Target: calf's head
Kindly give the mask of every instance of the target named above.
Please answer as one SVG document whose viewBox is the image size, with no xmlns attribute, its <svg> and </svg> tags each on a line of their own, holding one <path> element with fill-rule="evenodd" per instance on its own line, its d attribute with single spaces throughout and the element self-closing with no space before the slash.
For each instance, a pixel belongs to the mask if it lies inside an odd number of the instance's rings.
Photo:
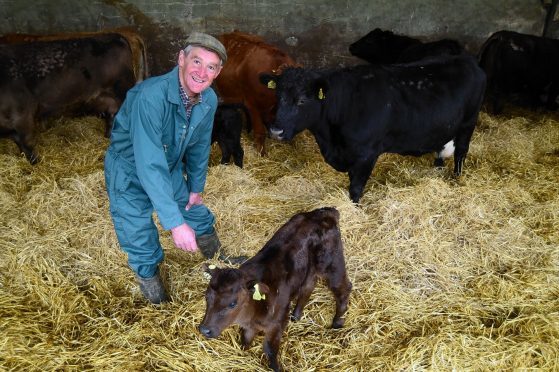
<svg viewBox="0 0 559 372">
<path fill-rule="evenodd" d="M 202 322 L 199 326 L 199 330 L 206 338 L 214 338 L 219 336 L 224 329 L 233 324 L 246 325 L 251 322 L 255 309 L 255 305 L 257 301 L 265 301 L 269 291 L 269 289 L 265 284 L 256 282 L 247 278 L 246 274 L 242 270 L 229 268 L 223 269 L 205 267 L 206 272 L 212 276 L 205 295 L 206 303 L 206 310 L 204 318 Z"/>
</svg>

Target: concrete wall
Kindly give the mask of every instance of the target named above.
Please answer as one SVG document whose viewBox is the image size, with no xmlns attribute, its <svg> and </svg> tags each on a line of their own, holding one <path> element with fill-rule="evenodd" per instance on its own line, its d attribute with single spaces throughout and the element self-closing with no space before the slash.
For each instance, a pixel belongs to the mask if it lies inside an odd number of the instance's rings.
<svg viewBox="0 0 559 372">
<path fill-rule="evenodd" d="M 47 33 L 73 31 L 92 31 L 130 25 L 136 27 L 147 41 L 153 74 L 162 73 L 175 64 L 176 53 L 191 29 L 216 34 L 237 30 L 258 34 L 295 57 L 302 64 L 315 67 L 342 66 L 359 62 L 346 51 L 349 44 L 376 27 L 428 40 L 446 37 L 458 39 L 472 52 L 476 52 L 480 45 L 492 32 L 503 29 L 538 35 L 542 34 L 546 13 L 544 5 L 552 0 L 398 0 L 197 0 L 32 0 L 0 0 L 0 34 L 13 32 L 36 33 Z M 559 36 L 559 28 L 556 21 L 551 27 L 551 36 Z"/>
</svg>

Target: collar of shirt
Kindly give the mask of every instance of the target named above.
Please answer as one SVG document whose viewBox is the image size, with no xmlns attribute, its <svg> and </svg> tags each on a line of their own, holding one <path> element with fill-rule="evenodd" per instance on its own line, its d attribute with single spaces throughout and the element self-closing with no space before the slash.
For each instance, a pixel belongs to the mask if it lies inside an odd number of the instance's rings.
<svg viewBox="0 0 559 372">
<path fill-rule="evenodd" d="M 179 95 L 184 106 L 186 111 L 188 121 L 190 118 L 193 106 L 200 102 L 202 98 L 202 94 L 201 93 L 191 98 L 188 96 L 182 86 L 182 85 L 179 84 Z"/>
</svg>

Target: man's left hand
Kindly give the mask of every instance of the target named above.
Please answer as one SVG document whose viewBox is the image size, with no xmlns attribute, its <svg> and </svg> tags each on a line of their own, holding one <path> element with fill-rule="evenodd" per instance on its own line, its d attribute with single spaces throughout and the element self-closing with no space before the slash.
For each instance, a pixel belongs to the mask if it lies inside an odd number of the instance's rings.
<svg viewBox="0 0 559 372">
<path fill-rule="evenodd" d="M 185 208 L 187 211 L 194 205 L 201 205 L 203 204 L 203 200 L 201 194 L 199 193 L 195 193 L 191 192 L 189 195 L 189 199 L 188 203 Z"/>
</svg>

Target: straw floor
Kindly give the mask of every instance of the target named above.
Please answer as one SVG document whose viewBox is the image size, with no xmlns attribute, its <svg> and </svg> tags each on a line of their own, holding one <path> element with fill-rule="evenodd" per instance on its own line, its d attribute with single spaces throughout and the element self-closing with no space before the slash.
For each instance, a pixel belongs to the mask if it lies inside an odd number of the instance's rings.
<svg viewBox="0 0 559 372">
<path fill-rule="evenodd" d="M 320 282 L 299 322 L 290 322 L 283 336 L 279 358 L 284 367 L 292 371 L 329 371 L 451 370 L 470 371 L 519 370 L 559 370 L 559 115 L 515 111 L 507 116 L 493 117 L 482 112 L 461 179 L 453 179 L 451 160 L 443 170 L 432 168 L 433 155 L 417 158 L 383 154 L 375 168 L 358 207 L 348 200 L 348 175 L 334 171 L 323 160 L 311 135 L 303 132 L 291 144 L 268 140 L 268 157 L 258 157 L 253 149 L 250 135 L 244 134 L 245 168 L 218 164 L 220 150 L 214 144 L 205 197 L 206 204 L 215 212 L 221 241 L 231 253 L 254 255 L 270 236 L 295 213 L 329 205 L 339 209 L 348 273 L 354 286 L 344 329 L 329 330 L 334 308 L 333 297 Z M 208 282 L 201 273 L 202 257 L 175 249 L 168 232 L 161 232 L 166 255 L 163 270 L 174 302 L 157 307 L 145 303 L 118 247 L 108 211 L 102 161 L 108 141 L 102 136 L 103 124 L 98 118 L 53 120 L 40 137 L 38 150 L 43 162 L 31 167 L 8 139 L 0 141 L 0 370 L 102 370 L 267 371 L 260 336 L 247 352 L 240 349 L 238 327 L 230 327 L 218 339 L 206 340 L 196 329 L 205 312 L 204 292 Z"/>
</svg>

